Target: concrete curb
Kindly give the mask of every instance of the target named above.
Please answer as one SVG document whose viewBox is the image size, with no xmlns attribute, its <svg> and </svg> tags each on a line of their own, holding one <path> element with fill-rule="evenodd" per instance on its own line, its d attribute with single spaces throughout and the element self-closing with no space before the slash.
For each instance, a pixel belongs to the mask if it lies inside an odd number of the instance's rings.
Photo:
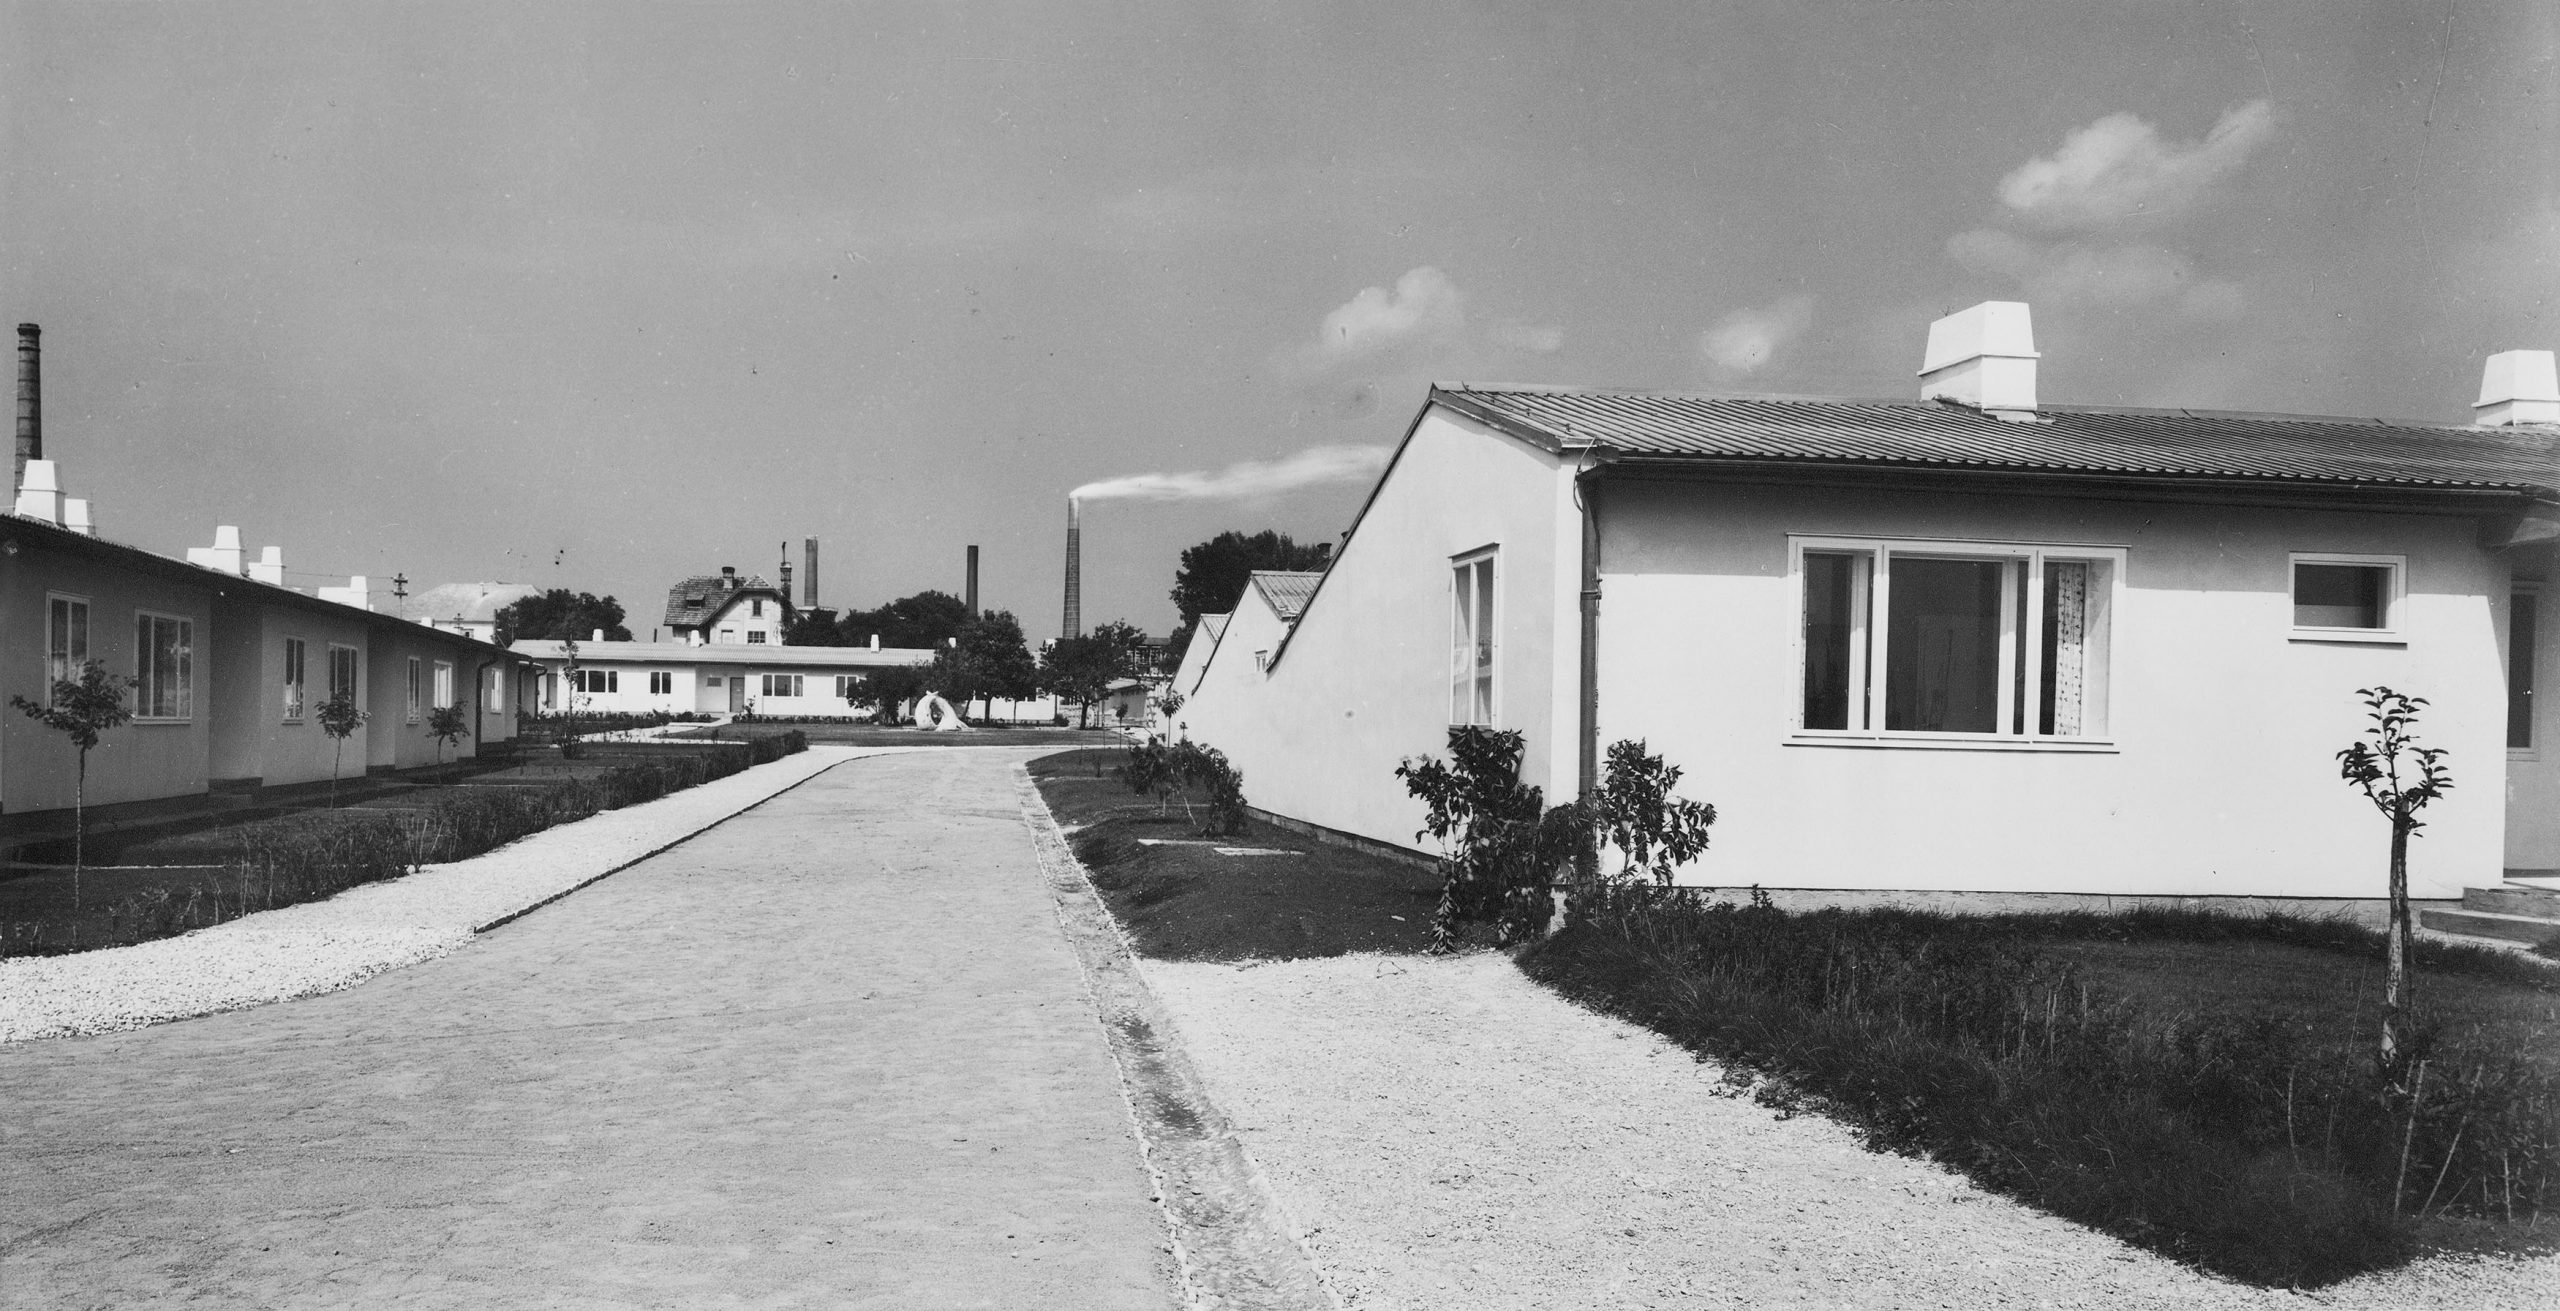
<svg viewBox="0 0 2560 1311">
<path fill-rule="evenodd" d="M 1343 1305 L 1320 1271 L 1296 1226 L 1253 1161 L 1232 1125 L 1214 1104 L 1162 1006 L 1141 976 L 1125 936 L 1100 899 L 1023 766 L 1014 769 L 1022 812 L 1064 933 L 1077 957 L 1117 1066 L 1139 1143 L 1166 1218 L 1186 1304 L 1196 1308 L 1243 1311 L 1340 1311 Z"/>
</svg>

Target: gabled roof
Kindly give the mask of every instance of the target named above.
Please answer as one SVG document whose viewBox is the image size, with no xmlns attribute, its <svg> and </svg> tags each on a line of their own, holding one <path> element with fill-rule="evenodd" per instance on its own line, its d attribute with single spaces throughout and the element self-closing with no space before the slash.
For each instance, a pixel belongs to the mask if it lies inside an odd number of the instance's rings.
<svg viewBox="0 0 2560 1311">
<path fill-rule="evenodd" d="M 758 592 L 780 599 L 787 607 L 790 603 L 775 585 L 759 575 L 736 576 L 734 588 L 725 585 L 734 580 L 728 576 L 714 574 L 686 578 L 670 589 L 664 622 L 665 626 L 698 626 L 708 622 L 735 598 Z"/>
<path fill-rule="evenodd" d="M 1231 618 L 1232 612 L 1216 614 L 1204 614 L 1200 616 L 1199 624 L 1200 630 L 1209 640 L 1214 641 L 1221 636 Z M 1199 639 L 1195 634 L 1195 642 Z"/>
<path fill-rule="evenodd" d="M 1299 617 L 1323 576 L 1323 572 L 1273 571 L 1253 571 L 1250 576 L 1251 583 L 1280 618 L 1292 624 Z"/>
<path fill-rule="evenodd" d="M 1749 463 L 1993 470 L 2168 479 L 2245 480 L 2472 489 L 2560 497 L 2560 430 L 2478 428 L 2356 418 L 2245 414 L 2198 410 L 2043 405 L 2033 421 L 2008 421 L 1951 403 L 1709 395 L 1440 383 L 1430 399 L 1552 450 L 1589 446 L 1631 463 Z"/>
</svg>

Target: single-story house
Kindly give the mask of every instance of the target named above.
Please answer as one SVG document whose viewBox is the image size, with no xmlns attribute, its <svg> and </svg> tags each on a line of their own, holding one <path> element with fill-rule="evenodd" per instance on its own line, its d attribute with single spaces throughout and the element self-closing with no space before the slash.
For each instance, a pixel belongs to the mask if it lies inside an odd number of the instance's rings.
<svg viewBox="0 0 2560 1311">
<path fill-rule="evenodd" d="M 439 751 L 424 721 L 439 706 L 472 705 L 471 732 L 444 757 L 468 756 L 515 733 L 507 654 L 485 642 L 283 587 L 275 550 L 260 561 L 243 560 L 236 529 L 220 529 L 215 548 L 194 548 L 192 564 L 102 538 L 61 516 L 53 461 L 33 460 L 10 516 L 0 517 L 0 696 L 44 702 L 54 684 L 93 660 L 133 682 L 131 723 L 106 733 L 88 759 L 86 797 L 91 806 L 148 808 L 209 793 L 327 779 L 337 752 L 317 722 L 316 709 L 338 688 L 347 688 L 372 715 L 345 743 L 340 768 L 349 775 L 429 763 Z M 68 739 L 14 709 L 0 710 L 0 831 L 71 808 L 78 759 Z"/>
<path fill-rule="evenodd" d="M 2416 896 L 2451 896 L 2514 872 L 2560 872 L 2560 715 L 2536 700 L 2555 640 L 2538 609 L 2560 559 L 2560 392 L 2549 351 L 2493 356 L 2471 424 L 2047 404 L 2039 398 L 2027 306 L 1995 301 L 1932 326 L 1917 400 L 1748 397 L 1454 384 L 1433 387 L 1329 567 L 1293 620 L 1249 588 L 1178 717 L 1188 735 L 1226 751 L 1268 812 L 1376 842 L 1416 848 L 1423 812 L 1393 777 L 1399 759 L 1442 751 L 1453 724 L 1517 729 L 1525 738 L 1524 776 L 1558 800 L 1592 786 L 1607 743 L 1637 738 L 1686 772 L 1680 791 L 1720 807 L 1713 847 L 1683 881 L 1729 887 L 2366 898 L 2383 893 L 2387 823 L 2340 775 L 2336 754 L 2367 727 L 2357 690 L 2382 684 L 2430 701 L 2418 730 L 2447 757 L 2458 786 L 2431 809 L 2411 865 Z"/>
<path fill-rule="evenodd" d="M 930 648 L 841 647 L 730 643 L 588 641 L 575 643 L 574 661 L 563 641 L 527 639 L 514 643 L 508 650 L 540 665 L 540 686 L 534 701 L 548 714 L 570 709 L 594 713 L 749 713 L 777 717 L 855 717 L 860 708 L 849 699 L 864 676 L 885 668 L 928 666 L 935 656 Z"/>
</svg>

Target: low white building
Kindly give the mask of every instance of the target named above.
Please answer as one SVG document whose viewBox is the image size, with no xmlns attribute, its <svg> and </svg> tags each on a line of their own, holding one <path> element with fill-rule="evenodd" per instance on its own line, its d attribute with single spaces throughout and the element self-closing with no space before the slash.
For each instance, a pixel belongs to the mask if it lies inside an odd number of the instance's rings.
<svg viewBox="0 0 2560 1311">
<path fill-rule="evenodd" d="M 2430 809 L 2411 858 L 2416 895 L 2441 897 L 2560 866 L 2560 713 L 2535 699 L 2555 643 L 2539 603 L 2560 572 L 2560 396 L 2548 351 L 2494 357 L 2471 426 L 2044 404 L 2024 305 L 1993 302 L 1933 326 L 1917 401 L 1834 401 L 1445 384 L 1433 388 L 1328 571 L 1293 620 L 1253 588 L 1215 642 L 1178 717 L 1187 735 L 1226 751 L 1265 810 L 1379 842 L 1414 847 L 1424 812 L 1393 776 L 1400 759 L 1442 752 L 1453 724 L 1519 730 L 1526 778 L 1559 801 L 1591 786 L 1607 743 L 1637 738 L 1687 772 L 1680 791 L 1720 807 L 1712 850 L 1684 879 L 1729 887 L 2367 898 L 2383 894 L 2388 823 L 2340 775 L 2335 755 L 2367 727 L 2357 690 L 2382 684 L 2426 699 L 2424 742 L 2446 749 L 2458 787 Z"/>
<path fill-rule="evenodd" d="M 849 700 L 863 677 L 881 669 L 930 665 L 935 653 L 931 649 L 591 641 L 576 643 L 574 665 L 563 641 L 525 640 L 514 643 L 509 652 L 541 662 L 539 704 L 546 714 L 573 709 L 583 713 L 695 713 L 852 718 L 865 709 Z"/>
</svg>

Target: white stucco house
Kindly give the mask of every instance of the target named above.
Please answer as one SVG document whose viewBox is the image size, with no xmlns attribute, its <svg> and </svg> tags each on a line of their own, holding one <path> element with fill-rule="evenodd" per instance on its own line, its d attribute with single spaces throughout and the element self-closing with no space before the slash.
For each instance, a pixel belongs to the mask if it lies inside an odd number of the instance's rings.
<svg viewBox="0 0 2560 1311">
<path fill-rule="evenodd" d="M 719 574 L 689 577 L 670 588 L 663 623 L 677 643 L 731 645 L 781 645 L 795 610 L 789 599 L 789 565 L 785 561 L 779 586 L 760 576 L 740 576 L 733 566 L 723 566 Z"/>
<path fill-rule="evenodd" d="M 1725 887 L 2365 898 L 2383 893 L 2386 822 L 2339 777 L 2335 754 L 2366 726 L 2356 690 L 2380 683 L 2428 699 L 2423 739 L 2446 749 L 2458 787 L 2434 807 L 2412 857 L 2416 895 L 2441 897 L 2560 867 L 2560 716 L 2534 697 L 2554 660 L 2540 602 L 2560 560 L 2560 397 L 2548 351 L 2494 356 L 2471 424 L 2056 405 L 2040 399 L 2026 305 L 1990 302 L 1931 327 L 1918 400 L 1767 398 L 1448 384 L 1432 388 L 1334 561 L 1290 612 L 1257 577 L 1189 684 L 1180 730 L 1228 753 L 1267 812 L 1375 842 L 1415 848 L 1423 813 L 1392 776 L 1400 758 L 1442 751 L 1450 725 L 1483 723 L 1523 733 L 1526 777 L 1559 799 L 1589 785 L 1607 742 L 1636 737 L 1687 772 L 1681 790 L 1720 807 L 1712 850 L 1683 879 Z"/>
<path fill-rule="evenodd" d="M 589 641 L 576 643 L 575 669 L 562 641 L 529 639 L 515 642 L 508 651 L 540 663 L 539 689 L 533 701 L 545 712 L 558 713 L 573 706 L 582 713 L 752 713 L 765 716 L 855 718 L 860 710 L 847 699 L 862 678 L 882 668 L 929 666 L 935 654 L 930 648 L 783 646 L 777 644 Z"/>
</svg>

